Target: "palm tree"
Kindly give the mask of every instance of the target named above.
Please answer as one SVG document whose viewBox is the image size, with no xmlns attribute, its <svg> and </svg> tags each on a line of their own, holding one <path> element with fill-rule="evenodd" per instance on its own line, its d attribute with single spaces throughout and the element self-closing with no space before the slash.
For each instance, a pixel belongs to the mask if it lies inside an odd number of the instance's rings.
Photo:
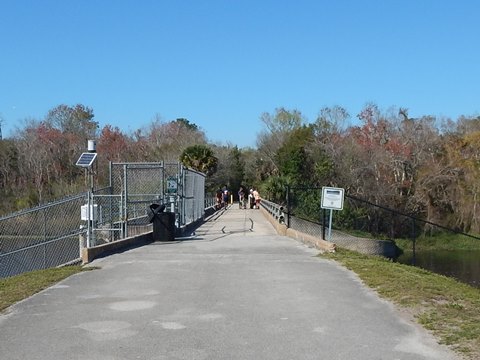
<svg viewBox="0 0 480 360">
<path fill-rule="evenodd" d="M 180 157 L 180 160 L 182 164 L 189 168 L 191 168 L 206 174 L 207 175 L 212 175 L 217 170 L 218 159 L 213 155 L 213 151 L 206 145 L 194 145 L 186 148 L 182 153 Z"/>
</svg>

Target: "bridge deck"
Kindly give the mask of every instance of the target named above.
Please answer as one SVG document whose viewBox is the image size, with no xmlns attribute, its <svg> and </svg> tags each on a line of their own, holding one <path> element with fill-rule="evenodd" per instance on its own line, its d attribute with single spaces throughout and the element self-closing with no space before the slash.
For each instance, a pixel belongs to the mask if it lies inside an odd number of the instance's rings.
<svg viewBox="0 0 480 360">
<path fill-rule="evenodd" d="M 456 359 L 453 354 L 435 343 L 427 333 L 405 320 L 387 303 L 366 288 L 349 272 L 333 262 L 316 257 L 316 251 L 292 239 L 277 235 L 260 210 L 240 210 L 233 207 L 217 213 L 198 229 L 194 237 L 173 242 L 158 242 L 93 261 L 98 270 L 78 274 L 12 307 L 9 314 L 0 316 L 0 346 L 2 359 L 119 359 L 357 359 Z"/>
</svg>

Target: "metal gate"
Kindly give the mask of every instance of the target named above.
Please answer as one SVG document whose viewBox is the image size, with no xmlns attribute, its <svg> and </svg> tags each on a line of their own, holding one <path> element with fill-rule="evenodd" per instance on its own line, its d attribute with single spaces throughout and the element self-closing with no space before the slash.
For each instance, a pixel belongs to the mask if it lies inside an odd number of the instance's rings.
<svg viewBox="0 0 480 360">
<path fill-rule="evenodd" d="M 151 226 L 148 214 L 150 205 L 154 204 L 165 205 L 165 211 L 175 213 L 175 224 L 177 228 L 187 225 L 203 217 L 205 208 L 205 175 L 190 169 L 186 168 L 179 163 L 110 163 L 110 182 L 109 193 L 94 193 L 91 200 L 92 207 L 87 208 L 93 213 L 93 221 L 88 223 L 91 227 L 87 233 L 92 235 L 85 242 L 86 246 L 93 246 L 140 234 L 151 231 Z"/>
</svg>

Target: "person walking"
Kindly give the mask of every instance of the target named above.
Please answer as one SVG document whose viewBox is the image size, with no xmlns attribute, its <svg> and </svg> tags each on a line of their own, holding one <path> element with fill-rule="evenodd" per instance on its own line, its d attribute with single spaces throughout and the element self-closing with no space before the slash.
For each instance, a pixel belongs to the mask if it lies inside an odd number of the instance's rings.
<svg viewBox="0 0 480 360">
<path fill-rule="evenodd" d="M 255 205 L 255 199 L 253 193 L 253 189 L 250 189 L 248 197 L 249 208 L 252 209 L 254 209 Z"/>
<path fill-rule="evenodd" d="M 219 188 L 216 192 L 215 198 L 216 200 L 216 205 L 215 203 L 216 210 L 219 210 L 223 205 L 223 199 L 222 190 L 220 189 Z"/>
<path fill-rule="evenodd" d="M 223 200 L 222 198 L 223 206 L 226 207 L 227 207 L 229 202 L 229 195 L 230 193 L 226 185 L 223 188 Z"/>
<path fill-rule="evenodd" d="M 239 208 L 242 209 L 246 209 L 245 200 L 245 188 L 241 185 L 238 192 L 239 200 Z"/>
<path fill-rule="evenodd" d="M 255 203 L 254 209 L 258 209 L 260 208 L 260 204 L 261 198 L 257 189 L 254 189 L 253 191 L 253 195 Z"/>
</svg>

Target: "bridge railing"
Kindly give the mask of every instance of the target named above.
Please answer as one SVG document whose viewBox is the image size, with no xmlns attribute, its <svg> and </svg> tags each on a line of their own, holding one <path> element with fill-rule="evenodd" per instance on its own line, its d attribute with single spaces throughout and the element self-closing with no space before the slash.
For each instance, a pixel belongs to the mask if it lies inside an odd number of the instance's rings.
<svg viewBox="0 0 480 360">
<path fill-rule="evenodd" d="M 261 204 L 270 215 L 277 221 L 282 224 L 286 223 L 285 222 L 284 207 L 273 202 L 266 200 L 262 199 Z"/>
</svg>

